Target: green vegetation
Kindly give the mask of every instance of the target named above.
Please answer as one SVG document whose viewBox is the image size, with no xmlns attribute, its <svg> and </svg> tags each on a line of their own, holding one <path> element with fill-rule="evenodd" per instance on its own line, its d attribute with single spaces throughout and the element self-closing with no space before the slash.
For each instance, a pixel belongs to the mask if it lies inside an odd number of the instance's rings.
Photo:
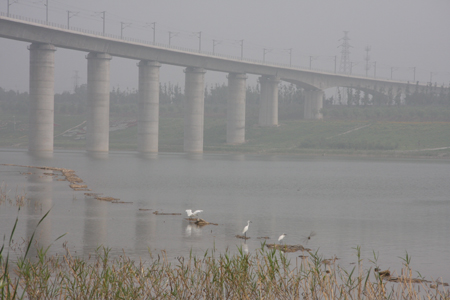
<svg viewBox="0 0 450 300">
<path fill-rule="evenodd" d="M 376 255 L 371 261 L 372 267 L 364 268 L 359 247 L 355 248 L 357 261 L 351 270 L 345 270 L 336 263 L 336 259 L 325 259 L 316 252 L 291 261 L 283 251 L 266 249 L 263 243 L 253 254 L 246 254 L 240 249 L 235 255 L 228 252 L 218 254 L 214 251 L 206 251 L 203 256 L 178 257 L 170 262 L 163 251 L 155 257 L 149 251 L 149 260 L 136 262 L 132 260 L 124 254 L 119 257 L 110 257 L 111 248 L 99 247 L 95 253 L 85 258 L 72 256 L 66 247 L 66 255 L 47 256 L 48 248 L 38 250 L 35 259 L 27 257 L 34 234 L 25 246 L 26 250 L 15 262 L 11 261 L 4 245 L 0 250 L 0 294 L 2 299 L 182 299 L 450 299 L 450 293 L 446 283 L 426 280 L 419 274 L 420 278 L 414 278 L 410 266 L 411 258 L 407 253 L 403 259 L 403 267 L 398 276 L 393 272 L 379 270 Z"/>
<path fill-rule="evenodd" d="M 204 151 L 209 152 L 299 153 L 349 155 L 385 155 L 432 156 L 445 157 L 450 155 L 450 106 L 446 100 L 449 95 L 447 89 L 431 86 L 421 90 L 412 85 L 405 100 L 406 104 L 399 105 L 393 97 L 389 103 L 381 102 L 351 89 L 346 89 L 351 101 L 345 105 L 331 105 L 342 100 L 326 99 L 323 111 L 324 121 L 303 120 L 303 109 L 304 97 L 303 90 L 297 88 L 293 85 L 280 85 L 279 100 L 279 127 L 258 128 L 258 105 L 259 91 L 258 87 L 247 87 L 246 128 L 246 143 L 242 145 L 226 145 L 226 105 L 227 89 L 224 84 L 205 88 Z M 61 134 L 78 125 L 83 128 L 86 117 L 86 86 L 82 85 L 72 93 L 55 94 L 55 148 L 74 149 L 85 149 L 84 135 L 67 137 Z M 159 149 L 162 152 L 183 152 L 183 95 L 180 86 L 161 83 L 160 106 Z M 0 147 L 27 148 L 28 114 L 28 97 L 26 93 L 7 92 L 0 88 Z M 134 126 L 122 130 L 112 131 L 110 135 L 110 150 L 137 150 L 137 91 L 121 90 L 117 88 L 111 92 L 111 105 L 110 122 L 134 122 Z"/>
</svg>

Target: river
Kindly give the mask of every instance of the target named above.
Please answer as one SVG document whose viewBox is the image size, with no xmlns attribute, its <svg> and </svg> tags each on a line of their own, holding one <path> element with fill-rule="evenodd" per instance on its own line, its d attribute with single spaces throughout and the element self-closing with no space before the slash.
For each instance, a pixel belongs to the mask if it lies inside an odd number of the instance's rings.
<svg viewBox="0 0 450 300">
<path fill-rule="evenodd" d="M 364 268 L 372 267 L 375 253 L 381 268 L 399 272 L 407 252 L 411 259 L 411 268 L 418 271 L 428 279 L 441 277 L 445 281 L 450 281 L 450 161 L 434 159 L 396 159 L 236 154 L 213 154 L 193 155 L 178 153 L 163 153 L 143 157 L 132 152 L 111 152 L 105 155 L 92 156 L 82 151 L 56 151 L 51 158 L 35 158 L 26 152 L 3 149 L 0 153 L 0 163 L 30 166 L 47 166 L 73 169 L 93 192 L 120 199 L 123 203 L 113 203 L 86 198 L 83 191 L 72 191 L 67 181 L 57 181 L 57 177 L 46 175 L 44 171 L 32 168 L 0 165 L 0 181 L 3 193 L 7 192 L 10 199 L 24 194 L 28 200 L 19 212 L 17 205 L 6 202 L 0 204 L 0 235 L 8 240 L 17 215 L 19 219 L 14 238 L 16 245 L 30 237 L 43 214 L 51 208 L 50 214 L 39 226 L 35 238 L 43 245 L 50 245 L 49 254 L 64 253 L 63 242 L 73 255 L 86 256 L 93 253 L 99 245 L 110 247 L 113 255 L 126 254 L 136 260 L 148 260 L 151 252 L 154 256 L 164 250 L 169 259 L 189 255 L 191 250 L 196 256 L 214 248 L 219 254 L 228 251 L 235 253 L 239 247 L 250 253 L 261 247 L 261 242 L 276 243 L 279 235 L 286 233 L 285 244 L 303 244 L 325 258 L 338 257 L 338 264 L 350 271 L 357 259 L 355 247 L 360 246 Z M 186 219 L 185 209 L 203 210 L 199 217 L 219 225 L 193 226 Z M 252 220 L 247 235 L 251 238 L 245 242 L 234 236 L 241 234 L 248 220 Z M 183 215 L 154 215 L 155 210 L 161 213 L 180 213 Z M 313 230 L 316 234 L 306 244 L 304 240 Z M 301 252 L 287 254 L 294 260 Z M 267 241 L 257 237 L 271 237 Z M 54 240 L 66 232 L 62 239 Z"/>
</svg>

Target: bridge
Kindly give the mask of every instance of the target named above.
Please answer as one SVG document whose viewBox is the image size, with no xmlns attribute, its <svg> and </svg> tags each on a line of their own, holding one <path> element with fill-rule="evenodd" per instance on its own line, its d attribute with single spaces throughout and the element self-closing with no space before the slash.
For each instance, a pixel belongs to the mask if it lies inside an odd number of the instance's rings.
<svg viewBox="0 0 450 300">
<path fill-rule="evenodd" d="M 33 152 L 53 152 L 54 120 L 54 54 L 57 47 L 87 52 L 87 84 L 88 100 L 86 150 L 96 152 L 109 152 L 109 92 L 110 60 L 115 56 L 138 61 L 139 82 L 138 137 L 138 152 L 158 152 L 159 106 L 159 69 L 162 63 L 185 67 L 184 152 L 203 153 L 204 91 L 204 75 L 207 70 L 228 73 L 227 125 L 227 136 L 226 140 L 228 144 L 240 144 L 245 142 L 245 103 L 247 74 L 258 75 L 261 88 L 259 111 L 259 126 L 278 126 L 278 82 L 283 81 L 292 83 L 305 90 L 304 119 L 322 119 L 324 89 L 335 87 L 351 87 L 388 97 L 398 97 L 406 90 L 407 82 L 309 70 L 285 65 L 254 61 L 248 59 L 215 55 L 120 37 L 113 37 L 84 30 L 80 31 L 54 24 L 43 24 L 0 15 L 0 37 L 31 43 L 28 47 L 30 51 L 30 118 L 28 151 Z"/>
</svg>

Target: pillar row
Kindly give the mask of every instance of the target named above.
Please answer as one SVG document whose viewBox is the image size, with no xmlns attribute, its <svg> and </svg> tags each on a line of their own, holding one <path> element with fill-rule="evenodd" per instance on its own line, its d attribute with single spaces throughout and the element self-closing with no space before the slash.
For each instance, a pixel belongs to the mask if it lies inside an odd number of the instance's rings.
<svg viewBox="0 0 450 300">
<path fill-rule="evenodd" d="M 184 124 L 184 151 L 187 152 L 203 153 L 204 119 L 204 76 L 205 72 L 203 68 L 187 67 L 185 70 L 185 100 L 184 104 L 185 109 Z"/>
<path fill-rule="evenodd" d="M 109 151 L 109 122 L 110 100 L 110 63 L 111 57 L 109 54 L 103 53 L 90 52 L 86 57 L 88 61 L 87 76 L 87 121 L 86 125 L 87 129 L 86 136 L 86 151 L 96 151 L 105 152 Z"/>
<path fill-rule="evenodd" d="M 227 111 L 227 144 L 241 144 L 245 142 L 245 117 L 246 95 L 246 81 L 247 77 L 245 74 L 231 73 L 228 76 L 228 88 Z"/>
<path fill-rule="evenodd" d="M 259 78 L 259 82 L 261 87 L 260 103 L 259 110 L 259 126 L 274 126 L 278 125 L 278 87 L 279 79 L 275 76 L 266 76 L 264 75 Z"/>
<path fill-rule="evenodd" d="M 30 51 L 30 69 L 29 88 L 30 106 L 29 137 L 28 148 L 30 152 L 39 152 L 43 151 L 48 152 L 53 152 L 54 132 L 54 55 L 56 48 L 50 44 L 46 44 L 32 43 L 28 48 Z"/>
<path fill-rule="evenodd" d="M 138 116 L 138 152 L 158 152 L 159 111 L 159 70 L 161 66 L 158 62 L 141 60 L 138 64 L 139 70 L 139 80 L 138 87 L 139 91 Z"/>
<path fill-rule="evenodd" d="M 323 97 L 324 93 L 323 90 L 306 90 L 305 93 L 304 114 L 304 118 L 307 119 L 322 119 L 323 117 L 321 110 L 322 110 L 323 106 Z"/>
</svg>

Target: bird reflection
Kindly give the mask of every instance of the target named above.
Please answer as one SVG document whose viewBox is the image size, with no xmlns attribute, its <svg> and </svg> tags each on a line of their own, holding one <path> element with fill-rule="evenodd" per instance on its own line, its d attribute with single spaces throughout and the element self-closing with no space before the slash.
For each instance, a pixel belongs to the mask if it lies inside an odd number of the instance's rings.
<svg viewBox="0 0 450 300">
<path fill-rule="evenodd" d="M 201 226 L 190 224 L 188 224 L 185 230 L 186 234 L 187 237 L 192 236 L 201 236 L 202 233 Z"/>
<path fill-rule="evenodd" d="M 242 249 L 245 254 L 248 254 L 249 251 L 248 246 L 245 242 L 240 245 L 242 245 Z"/>
</svg>

